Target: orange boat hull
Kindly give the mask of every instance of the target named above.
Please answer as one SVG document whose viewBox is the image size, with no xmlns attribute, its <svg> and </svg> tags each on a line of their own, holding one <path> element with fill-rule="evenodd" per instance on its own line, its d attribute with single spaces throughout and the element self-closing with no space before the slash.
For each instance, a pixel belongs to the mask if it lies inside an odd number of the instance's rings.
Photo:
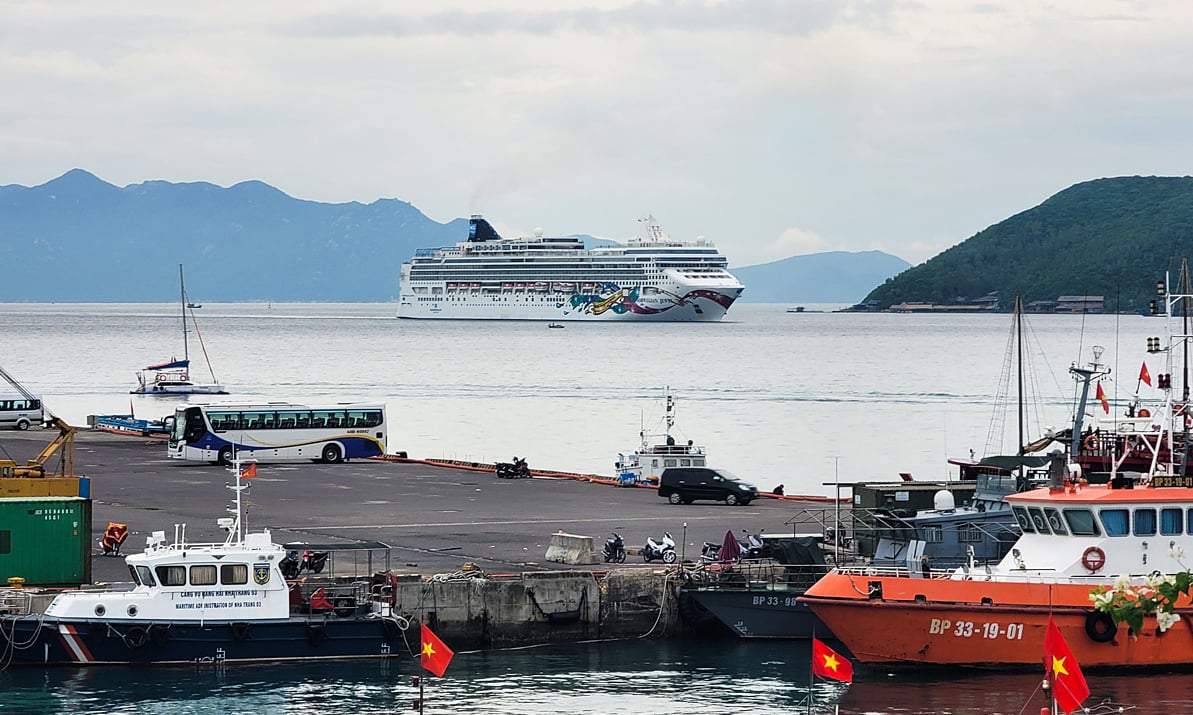
<svg viewBox="0 0 1193 715">
<path fill-rule="evenodd" d="M 1096 614 L 1089 598 L 1093 585 L 933 579 L 831 573 L 816 583 L 799 601 L 808 605 L 862 663 L 1042 667 L 1044 636 L 1050 613 L 1082 668 L 1193 665 L 1193 622 L 1187 609 L 1181 609 L 1181 620 L 1162 634 L 1153 619 L 1145 620 L 1143 632 L 1131 637 L 1126 626 L 1112 628 L 1105 614 Z"/>
</svg>

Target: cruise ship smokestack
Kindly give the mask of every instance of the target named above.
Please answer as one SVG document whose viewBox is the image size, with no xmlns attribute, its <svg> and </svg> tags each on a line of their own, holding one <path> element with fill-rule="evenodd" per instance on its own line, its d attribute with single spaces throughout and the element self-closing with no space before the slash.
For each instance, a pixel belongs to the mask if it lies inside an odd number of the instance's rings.
<svg viewBox="0 0 1193 715">
<path fill-rule="evenodd" d="M 496 241 L 502 238 L 489 223 L 480 215 L 471 215 L 469 223 L 469 241 L 473 242 Z"/>
</svg>

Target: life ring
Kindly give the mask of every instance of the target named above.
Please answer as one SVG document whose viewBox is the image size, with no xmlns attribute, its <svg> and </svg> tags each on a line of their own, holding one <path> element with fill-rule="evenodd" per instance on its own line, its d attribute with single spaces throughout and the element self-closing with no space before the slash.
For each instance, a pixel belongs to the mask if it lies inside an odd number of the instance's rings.
<svg viewBox="0 0 1193 715">
<path fill-rule="evenodd" d="M 1098 440 L 1096 434 L 1090 434 L 1082 441 L 1083 448 L 1089 451 L 1096 451 L 1098 448 Z"/>
<path fill-rule="evenodd" d="M 1138 411 L 1137 416 L 1141 418 L 1147 418 L 1151 416 L 1150 411 L 1146 408 L 1142 408 Z"/>
<path fill-rule="evenodd" d="M 144 646 L 148 641 L 148 633 L 145 628 L 138 626 L 134 626 L 124 633 L 123 638 L 126 645 L 130 648 L 136 649 Z"/>
<path fill-rule="evenodd" d="M 1085 622 L 1085 630 L 1089 638 L 1094 642 L 1103 643 L 1109 642 L 1113 640 L 1117 632 L 1117 627 L 1109 613 L 1099 611 L 1092 611 L 1087 614 Z"/>
<path fill-rule="evenodd" d="M 1082 565 L 1091 572 L 1095 572 L 1101 569 L 1106 563 L 1106 556 L 1104 551 L 1100 547 L 1092 546 L 1084 550 L 1081 560 Z"/>
</svg>

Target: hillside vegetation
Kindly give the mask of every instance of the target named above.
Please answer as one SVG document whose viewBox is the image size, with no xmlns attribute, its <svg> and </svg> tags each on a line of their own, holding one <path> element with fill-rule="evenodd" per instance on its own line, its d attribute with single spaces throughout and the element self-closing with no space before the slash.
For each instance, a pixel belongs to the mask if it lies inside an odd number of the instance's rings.
<svg viewBox="0 0 1193 715">
<path fill-rule="evenodd" d="M 1119 177 L 1090 181 L 1067 188 L 1035 207 L 995 224 L 939 255 L 884 282 L 866 297 L 882 309 L 902 302 L 960 303 L 997 291 L 1003 308 L 1009 308 L 1017 293 L 1026 301 L 1054 300 L 1061 295 L 1104 295 L 1108 311 L 1143 312 L 1155 295 L 1156 282 L 1170 272 L 1175 283 L 1181 258 L 1193 254 L 1193 177 Z"/>
</svg>

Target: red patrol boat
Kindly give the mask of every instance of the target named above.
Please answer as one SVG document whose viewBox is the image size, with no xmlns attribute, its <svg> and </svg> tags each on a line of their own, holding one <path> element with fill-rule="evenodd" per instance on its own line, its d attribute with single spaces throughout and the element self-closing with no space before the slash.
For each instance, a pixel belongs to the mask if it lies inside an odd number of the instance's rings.
<svg viewBox="0 0 1193 715">
<path fill-rule="evenodd" d="M 1189 449 L 1182 409 L 1158 431 L 1166 449 L 1156 450 L 1145 472 L 1113 472 L 1107 485 L 1088 485 L 1063 452 L 1054 451 L 1048 487 L 1006 496 L 1022 535 L 999 563 L 986 567 L 970 563 L 954 570 L 921 572 L 904 569 L 867 567 L 839 568 L 826 575 L 801 598 L 862 663 L 954 666 L 1039 667 L 1039 653 L 1051 615 L 1083 668 L 1188 665 L 1193 648 L 1193 608 L 1186 596 L 1176 602 L 1176 624 L 1148 616 L 1137 634 L 1095 607 L 1094 597 L 1110 588 L 1148 584 L 1188 570 L 1183 554 L 1193 554 L 1193 471 L 1187 471 Z M 1172 348 L 1193 335 L 1188 328 L 1168 331 L 1172 337 L 1166 351 L 1169 365 L 1158 384 L 1165 392 L 1164 415 L 1173 415 Z M 1094 369 L 1070 368 L 1084 382 L 1069 454 L 1076 454 L 1091 380 L 1107 373 Z M 1180 296 L 1162 292 L 1170 319 L 1177 303 L 1193 304 L 1193 293 L 1183 270 Z"/>
</svg>

